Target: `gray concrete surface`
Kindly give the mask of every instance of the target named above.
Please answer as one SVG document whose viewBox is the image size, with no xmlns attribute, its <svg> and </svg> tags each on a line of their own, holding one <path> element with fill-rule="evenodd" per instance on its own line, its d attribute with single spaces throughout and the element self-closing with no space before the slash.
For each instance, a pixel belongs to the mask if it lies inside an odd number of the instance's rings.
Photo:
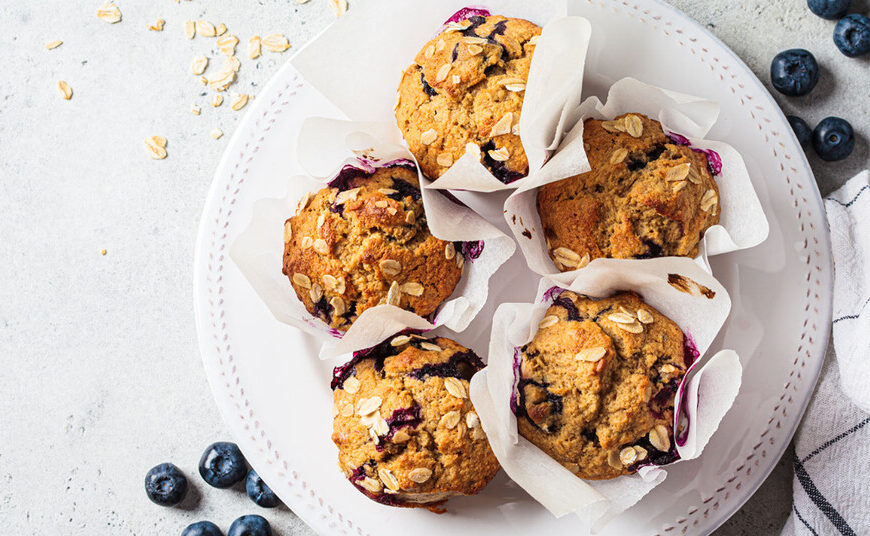
<svg viewBox="0 0 870 536">
<path fill-rule="evenodd" d="M 243 40 L 238 50 L 243 64 L 236 90 L 254 93 L 287 57 L 268 53 L 255 62 L 244 57 L 244 44 L 251 35 L 283 32 L 298 47 L 333 19 L 325 0 L 298 5 L 291 0 L 230 1 L 118 0 L 124 21 L 111 26 L 95 18 L 96 3 L 44 0 L 0 3 L 0 47 L 7 65 L 0 79 L 0 427 L 0 527 L 8 534 L 177 534 L 190 521 L 210 518 L 226 528 L 236 516 L 256 511 L 240 490 L 218 492 L 200 483 L 195 467 L 203 446 L 228 436 L 213 404 L 198 356 L 192 313 L 191 263 L 199 215 L 216 163 L 241 115 L 225 105 L 213 110 L 189 67 L 192 56 L 210 51 L 207 41 L 183 39 L 182 21 L 201 18 L 224 23 Z M 813 122 L 831 114 L 849 118 L 862 135 L 855 156 L 840 165 L 811 159 L 825 193 L 868 163 L 870 63 L 841 57 L 829 39 L 833 24 L 809 15 L 802 1 L 672 0 L 726 42 L 765 80 L 768 61 L 781 49 L 801 45 L 817 53 L 825 72 L 822 84 L 809 98 L 779 101 Z M 790 465 L 783 462 L 744 508 L 717 532 L 717 536 L 778 533 L 790 506 Z M 171 460 L 187 471 L 195 489 L 181 509 L 161 509 L 145 500 L 141 481 L 150 465 Z M 285 509 L 265 513 L 280 536 L 311 533 L 291 512 Z M 155 133 L 169 138 L 169 159 L 148 160 L 141 140 Z M 72 101 L 61 100 L 54 86 L 62 78 L 74 88 Z M 160 17 L 167 21 L 162 34 L 145 29 Z M 215 142 L 207 134 L 218 126 L 228 135 Z M 49 52 L 42 45 L 58 38 L 65 44 Z M 194 117 L 188 109 L 197 101 L 203 114 Z"/>
</svg>

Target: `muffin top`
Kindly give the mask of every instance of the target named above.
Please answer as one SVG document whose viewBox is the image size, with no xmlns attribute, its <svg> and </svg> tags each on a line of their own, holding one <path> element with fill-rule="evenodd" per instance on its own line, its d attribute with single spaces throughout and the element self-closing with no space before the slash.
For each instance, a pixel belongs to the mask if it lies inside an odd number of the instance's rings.
<svg viewBox="0 0 870 536">
<path fill-rule="evenodd" d="M 417 335 L 402 334 L 393 337 L 373 348 L 356 354 L 352 361 L 335 369 L 332 385 L 334 392 L 334 429 L 332 438 L 339 451 L 339 466 L 353 485 L 371 499 L 391 506 L 426 507 L 436 511 L 451 496 L 477 494 L 500 469 L 468 396 L 469 378 L 484 365 L 473 352 L 447 338 L 427 339 Z"/>
<path fill-rule="evenodd" d="M 582 479 L 608 479 L 635 472 L 641 465 L 670 463 L 678 458 L 673 441 L 674 398 L 679 384 L 694 356 L 691 349 L 684 349 L 684 335 L 675 323 L 648 305 L 635 293 L 627 292 L 603 299 L 593 299 L 564 290 L 548 310 L 533 340 L 521 349 L 515 405 L 519 433 Z"/>
<path fill-rule="evenodd" d="M 519 122 L 527 78 L 536 40 L 542 29 L 528 21 L 495 15 L 485 16 L 476 15 L 461 21 L 449 23 L 444 31 L 426 44 L 403 74 L 398 90 L 396 113 L 398 126 L 425 174 L 432 178 L 438 178 L 465 153 L 467 142 L 480 146 L 481 161 L 501 182 L 508 183 L 528 175 L 528 162 L 519 137 Z"/>
<path fill-rule="evenodd" d="M 392 304 L 425 317 L 433 313 L 441 303 L 451 295 L 462 274 L 464 259 L 452 243 L 439 240 L 430 234 L 426 221 L 416 170 L 410 164 L 379 168 L 371 173 L 347 165 L 329 186 L 302 200 L 298 213 L 285 222 L 283 273 L 288 276 L 297 295 L 308 311 L 337 330 L 345 331 L 365 309 L 381 304 Z"/>
<path fill-rule="evenodd" d="M 625 114 L 611 121 L 589 119 L 584 122 L 584 144 L 592 171 L 544 186 L 538 191 L 537 206 L 551 258 L 561 271 L 569 271 L 583 266 L 590 260 L 601 257 L 620 258 L 646 258 L 666 256 L 695 256 L 698 252 L 698 243 L 707 229 L 719 222 L 720 210 L 718 189 L 704 153 L 674 142 L 664 132 L 660 123 L 641 114 Z"/>
</svg>

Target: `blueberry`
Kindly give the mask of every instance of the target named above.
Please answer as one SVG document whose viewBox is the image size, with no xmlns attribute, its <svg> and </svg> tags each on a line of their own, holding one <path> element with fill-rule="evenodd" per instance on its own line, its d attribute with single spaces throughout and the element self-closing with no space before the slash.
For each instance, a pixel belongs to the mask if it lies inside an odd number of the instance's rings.
<svg viewBox="0 0 870 536">
<path fill-rule="evenodd" d="M 805 149 L 809 147 L 812 139 L 812 130 L 805 120 L 799 117 L 789 115 L 787 119 L 793 130 L 801 146 Z"/>
<path fill-rule="evenodd" d="M 179 468 L 170 463 L 161 463 L 147 472 L 145 479 L 145 488 L 148 498 L 153 502 L 162 506 L 173 506 L 181 502 L 185 497 L 188 487 L 188 482 L 186 478 Z"/>
<path fill-rule="evenodd" d="M 833 37 L 836 45 L 845 56 L 852 57 L 856 57 L 865 55 L 870 53 L 870 18 L 861 14 L 849 14 L 838 21 L 835 27 Z"/>
<path fill-rule="evenodd" d="M 835 20 L 840 18 L 847 12 L 851 5 L 851 0 L 807 0 L 807 4 L 810 10 L 819 17 L 830 20 Z"/>
<path fill-rule="evenodd" d="M 225 442 L 217 442 L 210 445 L 203 454 L 199 463 L 199 473 L 206 482 L 215 488 L 227 488 L 242 480 L 246 476 L 247 468 L 243 454 L 235 443 Z"/>
<path fill-rule="evenodd" d="M 813 146 L 815 150 L 822 159 L 826 161 L 836 161 L 841 160 L 849 156 L 854 149 L 855 141 L 853 129 L 851 125 L 846 120 L 836 117 L 828 117 L 820 122 L 813 131 Z"/>
<path fill-rule="evenodd" d="M 272 508 L 278 506 L 280 502 L 279 498 L 259 476 L 252 468 L 248 473 L 246 481 L 246 491 L 249 498 L 258 505 L 265 508 Z"/>
<path fill-rule="evenodd" d="M 218 526 L 209 521 L 200 521 L 187 526 L 182 532 L 181 536 L 223 536 Z"/>
<path fill-rule="evenodd" d="M 262 517 L 258 515 L 246 515 L 236 519 L 230 526 L 227 536 L 272 536 L 272 532 L 269 523 Z"/>
<path fill-rule="evenodd" d="M 805 95 L 811 91 L 817 83 L 819 78 L 819 68 L 816 59 L 809 51 L 802 49 L 790 49 L 777 54 L 772 62 L 770 70 L 771 82 L 776 89 L 787 96 L 800 96 Z"/>
</svg>

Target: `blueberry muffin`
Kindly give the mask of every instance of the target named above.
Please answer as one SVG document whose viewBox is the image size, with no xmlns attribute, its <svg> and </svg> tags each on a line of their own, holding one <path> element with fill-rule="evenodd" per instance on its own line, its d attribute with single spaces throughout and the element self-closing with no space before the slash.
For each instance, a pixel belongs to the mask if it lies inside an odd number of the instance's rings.
<svg viewBox="0 0 870 536">
<path fill-rule="evenodd" d="M 415 334 L 399 334 L 371 349 L 357 353 L 349 363 L 335 369 L 332 384 L 334 392 L 334 425 L 332 438 L 339 451 L 339 466 L 353 485 L 369 498 L 386 505 L 409 507 L 423 507 L 442 512 L 441 506 L 451 496 L 475 494 L 485 486 L 500 469 L 468 396 L 469 380 L 484 365 L 476 354 L 451 340 L 444 338 L 427 339 Z"/>
<path fill-rule="evenodd" d="M 648 305 L 635 293 L 628 292 L 597 300 L 563 290 L 549 309 L 532 341 L 521 348 L 514 404 L 519 433 L 582 479 L 609 479 L 635 472 L 641 466 L 652 463 L 662 465 L 678 459 L 673 439 L 674 400 L 678 385 L 693 357 L 689 346 L 684 347 L 684 335 L 675 323 Z"/>
<path fill-rule="evenodd" d="M 453 243 L 440 240 L 431 235 L 426 222 L 416 169 L 409 163 L 378 168 L 372 173 L 347 165 L 328 187 L 302 200 L 298 213 L 285 222 L 283 273 L 288 276 L 297 295 L 308 311 L 335 329 L 345 332 L 364 310 L 380 304 L 392 304 L 425 317 L 435 312 L 438 306 L 451 295 L 462 274 L 464 259 Z"/>
<path fill-rule="evenodd" d="M 519 137 L 519 121 L 522 108 L 525 86 L 535 45 L 541 29 L 529 21 L 495 15 L 489 16 L 474 15 L 464 20 L 449 23 L 444 31 L 426 44 L 403 74 L 398 90 L 396 113 L 398 126 L 425 174 L 432 178 L 438 178 L 465 153 L 467 143 L 472 143 L 480 147 L 481 161 L 501 182 L 508 183 L 528 175 L 528 162 Z"/>
<path fill-rule="evenodd" d="M 706 230 L 719 222 L 720 210 L 718 189 L 704 153 L 674 142 L 665 134 L 659 122 L 640 114 L 625 114 L 611 121 L 588 119 L 584 125 L 584 144 L 592 171 L 543 186 L 537 193 L 537 206 L 551 258 L 561 271 L 576 270 L 595 258 L 646 258 L 666 256 L 695 256 L 698 252 L 698 243 Z"/>
</svg>

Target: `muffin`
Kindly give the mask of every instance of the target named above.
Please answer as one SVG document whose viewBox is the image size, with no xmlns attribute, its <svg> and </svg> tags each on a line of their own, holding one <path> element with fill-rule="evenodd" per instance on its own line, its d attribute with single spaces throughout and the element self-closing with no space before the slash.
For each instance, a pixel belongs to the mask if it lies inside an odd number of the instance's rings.
<svg viewBox="0 0 870 536">
<path fill-rule="evenodd" d="M 332 438 L 339 450 L 339 466 L 352 484 L 369 498 L 389 506 L 421 507 L 443 512 L 441 506 L 451 496 L 476 494 L 498 473 L 499 466 L 468 396 L 469 380 L 483 365 L 477 355 L 452 340 L 444 338 L 427 339 L 413 334 L 399 334 L 371 349 L 357 353 L 349 363 L 335 369 L 332 384 L 334 392 L 334 425 Z"/>
<path fill-rule="evenodd" d="M 378 168 L 372 172 L 348 166 L 327 187 L 302 200 L 298 213 L 285 222 L 283 273 L 288 276 L 297 295 L 308 311 L 338 331 L 346 331 L 364 310 L 380 304 L 392 304 L 425 317 L 435 312 L 439 305 L 450 296 L 461 277 L 464 260 L 453 243 L 440 240 L 431 235 L 427 225 L 416 170 L 411 164 Z"/>
<path fill-rule="evenodd" d="M 542 186 L 537 193 L 537 205 L 550 255 L 558 269 L 566 271 L 580 268 L 594 258 L 642 258 L 697 255 L 699 242 L 706 230 L 719 222 L 720 210 L 718 189 L 704 153 L 674 142 L 664 132 L 659 122 L 640 114 L 625 114 L 611 121 L 589 119 L 584 122 L 584 144 L 592 171 Z"/>
<path fill-rule="evenodd" d="M 487 16 L 476 15 L 460 21 L 449 23 L 444 31 L 426 44 L 403 74 L 398 90 L 396 113 L 398 126 L 424 173 L 431 178 L 438 178 L 465 153 L 467 143 L 472 143 L 480 147 L 481 161 L 501 182 L 508 183 L 528 175 L 528 163 L 519 135 L 519 122 L 528 72 L 540 28 L 529 21 L 495 15 Z"/>
<path fill-rule="evenodd" d="M 685 347 L 684 335 L 675 323 L 648 305 L 635 293 L 627 292 L 603 299 L 593 299 L 564 290 L 548 310 L 531 342 L 521 348 L 515 402 L 519 433 L 580 478 L 594 480 L 610 479 L 635 472 L 641 466 L 651 464 L 662 465 L 678 459 L 673 439 L 674 400 L 677 388 L 694 356 L 690 344 Z"/>
</svg>

